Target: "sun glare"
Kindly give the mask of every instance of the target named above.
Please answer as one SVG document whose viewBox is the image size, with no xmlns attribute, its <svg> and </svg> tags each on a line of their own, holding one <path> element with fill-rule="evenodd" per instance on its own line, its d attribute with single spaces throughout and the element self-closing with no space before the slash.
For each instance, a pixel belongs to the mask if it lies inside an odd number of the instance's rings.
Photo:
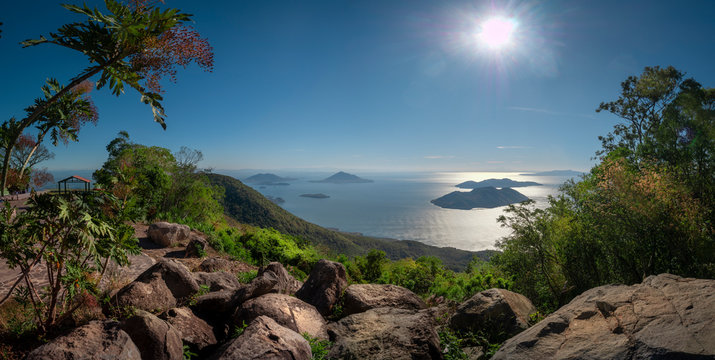
<svg viewBox="0 0 715 360">
<path fill-rule="evenodd" d="M 495 49 L 500 49 L 510 44 L 512 39 L 512 37 L 517 25 L 514 20 L 501 17 L 494 17 L 485 21 L 481 26 L 481 30 L 478 34 L 479 39 L 490 48 Z"/>
</svg>

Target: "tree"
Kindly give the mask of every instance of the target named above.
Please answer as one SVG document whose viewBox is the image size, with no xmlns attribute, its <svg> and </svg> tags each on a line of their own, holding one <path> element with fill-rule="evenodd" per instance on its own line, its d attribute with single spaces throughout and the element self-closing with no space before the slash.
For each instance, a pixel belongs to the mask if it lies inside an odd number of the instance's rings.
<svg viewBox="0 0 715 360">
<path fill-rule="evenodd" d="M 11 121 L 1 135 L 5 148 L 0 190 L 5 188 L 12 150 L 17 139 L 25 129 L 37 123 L 42 116 L 61 121 L 68 121 L 68 112 L 53 111 L 53 107 L 67 107 L 86 110 L 86 103 L 77 90 L 83 82 L 98 75 L 97 90 L 107 85 L 115 96 L 120 96 L 126 84 L 140 93 L 142 102 L 151 106 L 155 121 L 165 128 L 165 114 L 161 102 L 159 80 L 166 76 L 175 81 L 176 66 L 185 66 L 193 62 L 210 71 L 213 65 L 212 49 L 206 40 L 201 38 L 198 33 L 186 24 L 192 16 L 177 9 L 162 10 L 151 5 L 146 1 L 135 1 L 129 6 L 114 0 L 104 0 L 108 14 L 85 6 L 63 5 L 67 10 L 87 17 L 86 21 L 67 24 L 59 28 L 56 33 L 50 33 L 49 38 L 42 36 L 38 39 L 23 41 L 23 46 L 27 47 L 46 43 L 60 46 L 80 52 L 88 58 L 90 66 L 71 79 L 67 87 L 54 80 L 48 81 L 44 98 L 38 99 L 25 118 L 19 121 Z"/>
<path fill-rule="evenodd" d="M 15 146 L 15 150 L 12 155 L 11 164 L 11 168 L 20 169 L 20 174 L 24 173 L 24 169 L 31 168 L 40 163 L 54 158 L 54 153 L 50 152 L 45 146 L 35 140 L 32 136 L 26 135 L 21 135 Z"/>
<path fill-rule="evenodd" d="M 50 194 L 37 195 L 30 198 L 27 211 L 16 213 L 8 203 L 0 211 L 0 256 L 6 260 L 11 269 L 19 268 L 21 275 L 1 300 L 0 304 L 7 300 L 16 288 L 20 290 L 18 296 L 30 304 L 34 312 L 35 322 L 41 332 L 46 332 L 67 318 L 82 305 L 89 301 L 96 301 L 97 287 L 110 260 L 122 265 L 128 265 L 128 255 L 138 253 L 138 242 L 134 235 L 133 228 L 125 223 L 115 198 L 105 193 L 92 192 L 84 194 L 69 194 L 65 196 L 54 196 Z M 30 273 L 43 261 L 47 266 L 46 277 L 49 285 L 40 289 L 30 279 Z"/>
</svg>

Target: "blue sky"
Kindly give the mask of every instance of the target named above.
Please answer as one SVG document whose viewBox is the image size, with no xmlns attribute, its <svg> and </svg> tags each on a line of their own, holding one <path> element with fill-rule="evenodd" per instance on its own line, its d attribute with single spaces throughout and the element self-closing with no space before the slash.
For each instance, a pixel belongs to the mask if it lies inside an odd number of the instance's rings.
<svg viewBox="0 0 715 360">
<path fill-rule="evenodd" d="M 206 74 L 194 66 L 180 72 L 177 84 L 166 83 L 167 130 L 152 122 L 151 111 L 132 90 L 117 99 L 105 89 L 92 93 L 101 116 L 98 125 L 81 129 L 79 142 L 51 148 L 57 158 L 44 164 L 51 169 L 94 169 L 106 159 L 105 145 L 121 130 L 127 130 L 136 142 L 178 150 L 182 144 L 204 152 L 203 166 L 218 169 L 335 169 L 359 171 L 510 170 L 588 169 L 599 144 L 597 137 L 608 132 L 617 119 L 594 111 L 600 102 L 617 98 L 620 82 L 652 65 L 672 65 L 709 87 L 715 85 L 715 39 L 715 1 L 449 1 L 393 0 L 353 1 L 166 1 L 166 5 L 195 14 L 196 28 L 209 39 L 215 51 L 215 72 Z M 55 1 L 5 2 L 0 5 L 0 22 L 4 22 L 0 44 L 0 115 L 21 117 L 47 77 L 54 77 L 65 83 L 88 65 L 81 55 L 50 45 L 22 49 L 17 42 L 56 30 L 60 25 L 76 19 Z M 475 38 L 479 24 L 497 14 L 515 19 L 517 25 L 510 48 L 497 51 L 487 50 Z M 88 6 L 101 6 L 101 2 L 87 1 Z"/>
</svg>

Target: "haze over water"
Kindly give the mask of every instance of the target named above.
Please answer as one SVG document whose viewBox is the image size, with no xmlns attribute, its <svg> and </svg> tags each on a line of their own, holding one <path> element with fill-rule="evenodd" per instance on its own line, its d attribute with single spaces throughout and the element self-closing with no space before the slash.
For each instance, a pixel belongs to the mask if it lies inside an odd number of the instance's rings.
<svg viewBox="0 0 715 360">
<path fill-rule="evenodd" d="M 480 181 L 492 178 L 508 178 L 519 181 L 534 181 L 544 185 L 515 188 L 519 192 L 536 201 L 537 206 L 545 206 L 548 195 L 556 194 L 560 185 L 568 178 L 553 176 L 524 176 L 519 172 L 445 172 L 423 173 L 354 173 L 360 177 L 374 180 L 374 183 L 348 184 L 314 183 L 309 181 L 322 179 L 332 174 L 327 172 L 318 173 L 274 172 L 280 176 L 298 178 L 287 186 L 268 185 L 262 186 L 248 184 L 265 195 L 286 200 L 280 206 L 297 216 L 324 227 L 335 228 L 347 232 L 358 232 L 369 236 L 418 241 L 428 244 L 442 247 L 447 246 L 474 251 L 494 248 L 495 241 L 508 234 L 509 230 L 500 227 L 496 220 L 505 208 L 461 210 L 441 208 L 430 203 L 431 200 L 454 191 L 469 191 L 454 186 L 466 180 Z M 243 179 L 257 172 L 223 170 L 217 172 Z M 331 196 L 327 199 L 317 199 L 299 196 L 308 193 L 321 193 Z"/>
</svg>

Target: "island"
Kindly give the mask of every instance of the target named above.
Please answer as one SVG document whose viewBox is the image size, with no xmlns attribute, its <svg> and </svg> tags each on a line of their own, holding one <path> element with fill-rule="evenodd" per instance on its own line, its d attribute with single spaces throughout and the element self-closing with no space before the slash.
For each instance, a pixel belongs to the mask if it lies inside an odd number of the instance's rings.
<svg viewBox="0 0 715 360">
<path fill-rule="evenodd" d="M 436 199 L 430 201 L 431 203 L 442 208 L 466 210 L 470 210 L 474 208 L 494 208 L 504 206 L 529 200 L 529 198 L 515 190 L 508 188 L 498 189 L 494 187 L 481 187 L 468 192 L 455 191 Z"/>
<path fill-rule="evenodd" d="M 580 176 L 584 174 L 585 173 L 571 170 L 553 170 L 551 171 L 540 172 L 530 173 L 521 174 L 519 175 L 526 176 L 556 176 L 563 177 L 567 176 L 571 177 Z"/>
<path fill-rule="evenodd" d="M 260 173 L 262 174 L 257 174 L 244 179 L 244 183 L 259 185 L 280 185 L 284 186 L 289 185 L 287 181 L 297 180 L 295 178 L 291 178 L 281 177 L 274 174 L 268 173 Z"/>
<path fill-rule="evenodd" d="M 477 182 L 473 181 L 467 181 L 456 185 L 456 187 L 466 189 L 473 189 L 483 187 L 510 188 L 518 187 L 535 186 L 539 186 L 543 184 L 530 181 L 516 181 L 506 178 L 502 179 L 490 179 Z"/>
<path fill-rule="evenodd" d="M 325 199 L 331 197 L 327 195 L 321 193 L 318 193 L 314 194 L 302 194 L 298 196 L 303 197 L 319 199 Z"/>
<path fill-rule="evenodd" d="M 321 183 L 332 183 L 337 184 L 358 183 L 370 183 L 374 181 L 372 180 L 364 179 L 352 174 L 346 173 L 341 171 L 325 179 L 321 180 L 315 180 L 310 182 Z"/>
</svg>

